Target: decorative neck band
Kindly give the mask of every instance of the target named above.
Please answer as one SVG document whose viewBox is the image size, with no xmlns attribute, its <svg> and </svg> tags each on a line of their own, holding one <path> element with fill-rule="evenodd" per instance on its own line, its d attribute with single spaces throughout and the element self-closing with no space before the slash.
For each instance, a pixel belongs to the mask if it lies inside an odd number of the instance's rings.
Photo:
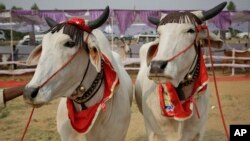
<svg viewBox="0 0 250 141">
<path fill-rule="evenodd" d="M 73 101 L 79 104 L 85 104 L 87 102 L 97 93 L 101 86 L 104 78 L 104 74 L 103 65 L 104 61 L 102 59 L 101 62 L 101 70 L 97 75 L 95 79 L 92 83 L 90 87 L 86 90 L 84 86 L 81 83 L 78 87 L 71 96 L 70 96 Z"/>
</svg>

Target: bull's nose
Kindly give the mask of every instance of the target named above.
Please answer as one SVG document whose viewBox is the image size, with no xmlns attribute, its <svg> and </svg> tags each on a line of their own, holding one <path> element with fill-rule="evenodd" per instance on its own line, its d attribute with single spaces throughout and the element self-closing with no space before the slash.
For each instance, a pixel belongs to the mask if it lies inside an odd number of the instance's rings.
<svg viewBox="0 0 250 141">
<path fill-rule="evenodd" d="M 168 62 L 166 61 L 152 61 L 151 64 L 150 73 L 163 73 L 165 68 L 166 68 Z"/>
<path fill-rule="evenodd" d="M 38 87 L 26 87 L 24 90 L 24 98 L 26 99 L 30 99 L 31 100 L 35 98 L 37 96 L 39 89 Z"/>
</svg>

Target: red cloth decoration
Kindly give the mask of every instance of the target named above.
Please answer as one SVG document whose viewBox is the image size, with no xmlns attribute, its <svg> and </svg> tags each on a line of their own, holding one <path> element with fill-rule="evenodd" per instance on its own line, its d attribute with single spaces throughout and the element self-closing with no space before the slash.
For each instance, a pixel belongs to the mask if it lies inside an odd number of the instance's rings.
<svg viewBox="0 0 250 141">
<path fill-rule="evenodd" d="M 193 104 L 194 100 L 194 96 L 195 94 L 199 94 L 199 92 L 205 91 L 207 88 L 208 77 L 207 73 L 206 68 L 203 57 L 201 51 L 200 53 L 200 58 L 199 56 L 200 66 L 198 78 L 195 81 L 194 88 L 193 88 L 191 96 L 187 98 L 185 102 L 184 103 L 180 101 L 177 93 L 175 87 L 171 84 L 173 83 L 168 82 L 165 84 L 167 89 L 167 93 L 166 95 L 168 98 L 168 100 L 164 100 L 164 96 L 163 89 L 161 84 L 160 83 L 158 87 L 159 92 L 160 104 L 164 115 L 168 117 L 173 117 L 178 120 L 184 120 L 192 116 L 192 109 L 191 105 Z"/>
<path fill-rule="evenodd" d="M 75 25 L 80 28 L 80 29 L 89 33 L 93 32 L 92 31 L 92 29 L 86 24 L 84 19 L 78 18 L 73 18 L 67 21 L 66 22 L 66 23 Z"/>
<path fill-rule="evenodd" d="M 87 133 L 91 128 L 94 123 L 96 118 L 98 115 L 100 111 L 100 109 L 103 109 L 103 112 L 105 112 L 105 102 L 112 98 L 113 94 L 112 90 L 116 88 L 118 86 L 119 82 L 116 73 L 113 68 L 111 64 L 107 58 L 103 55 L 104 61 L 104 66 L 103 64 L 104 70 L 104 84 L 105 82 L 104 94 L 102 100 L 98 103 L 86 109 L 79 112 L 76 111 L 74 107 L 73 101 L 69 98 L 67 100 L 68 115 L 71 122 L 72 127 L 78 132 L 81 133 Z"/>
</svg>

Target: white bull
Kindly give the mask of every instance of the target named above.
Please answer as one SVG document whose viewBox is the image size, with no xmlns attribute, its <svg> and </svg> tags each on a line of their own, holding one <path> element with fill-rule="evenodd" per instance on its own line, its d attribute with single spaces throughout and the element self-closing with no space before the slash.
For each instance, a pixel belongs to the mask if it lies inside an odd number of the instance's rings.
<svg viewBox="0 0 250 141">
<path fill-rule="evenodd" d="M 190 13 L 191 12 L 179 12 L 170 14 L 159 20 L 152 17 L 148 19 L 157 26 L 157 31 L 159 34 L 159 39 L 143 45 L 140 50 L 140 69 L 137 77 L 135 89 L 135 97 L 139 108 L 143 115 L 149 141 L 201 141 L 203 136 L 208 114 L 208 108 L 209 94 L 206 88 L 208 81 L 206 70 L 202 56 L 201 49 L 202 46 L 208 46 L 208 42 L 207 31 L 198 29 L 204 21 L 218 14 L 225 6 L 226 1 L 210 10 L 205 12 L 198 11 Z M 213 47 L 222 47 L 222 40 L 212 33 L 210 33 L 210 37 Z"/>
<path fill-rule="evenodd" d="M 109 42 L 101 31 L 96 28 L 102 25 L 108 17 L 109 13 L 109 8 L 107 7 L 101 16 L 96 21 L 91 21 L 86 24 L 83 19 L 72 19 L 66 22 L 58 24 L 51 19 L 47 19 L 48 24 L 52 27 L 47 34 L 43 37 L 42 45 L 32 52 L 28 60 L 29 64 L 38 61 L 37 68 L 33 77 L 26 87 L 24 93 L 24 98 L 27 103 L 32 105 L 38 107 L 47 103 L 54 99 L 61 97 L 67 97 L 61 99 L 57 113 L 57 129 L 63 141 L 121 141 L 125 139 L 130 120 L 131 113 L 130 108 L 132 100 L 132 82 L 128 74 L 122 66 L 119 56 L 111 52 Z M 83 121 L 79 119 L 88 119 L 90 122 Z M 87 118 L 92 117 L 91 120 Z"/>
</svg>

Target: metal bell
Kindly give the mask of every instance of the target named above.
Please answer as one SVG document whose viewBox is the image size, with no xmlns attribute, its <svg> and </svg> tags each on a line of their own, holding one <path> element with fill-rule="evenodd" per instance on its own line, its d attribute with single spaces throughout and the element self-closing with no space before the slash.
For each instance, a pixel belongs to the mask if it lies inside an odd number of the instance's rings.
<svg viewBox="0 0 250 141">
<path fill-rule="evenodd" d="M 192 75 L 190 74 L 188 74 L 187 78 L 188 80 L 192 80 Z"/>
<path fill-rule="evenodd" d="M 82 92 L 86 91 L 85 90 L 85 87 L 83 86 L 81 86 L 79 90 Z"/>
</svg>

